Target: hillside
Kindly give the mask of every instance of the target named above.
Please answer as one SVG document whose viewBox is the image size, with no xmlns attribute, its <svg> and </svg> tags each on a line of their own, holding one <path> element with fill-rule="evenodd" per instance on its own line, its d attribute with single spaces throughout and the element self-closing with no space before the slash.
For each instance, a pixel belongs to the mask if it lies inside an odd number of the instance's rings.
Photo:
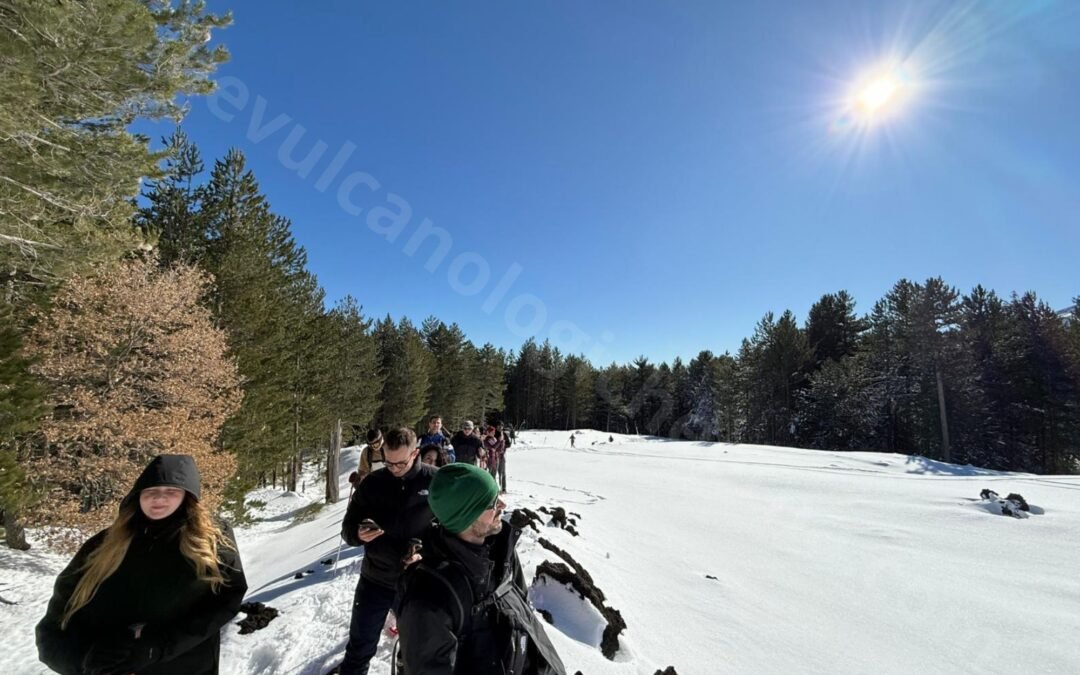
<svg viewBox="0 0 1080 675">
<path fill-rule="evenodd" d="M 569 670 L 592 675 L 642 673 L 673 666 L 680 674 L 809 672 L 840 673 L 1080 672 L 1080 613 L 1080 478 L 1004 474 L 901 455 L 821 452 L 771 447 L 689 442 L 578 431 L 574 450 L 568 444 L 569 432 L 523 432 L 508 456 L 510 509 L 565 509 L 570 527 L 527 527 L 520 549 L 528 576 L 542 561 L 567 562 L 555 549 L 588 573 L 603 596 L 602 607 L 617 610 L 626 624 L 613 661 L 600 653 L 606 621 L 599 610 L 558 584 L 542 581 L 533 588 L 533 603 L 550 613 L 556 626 L 548 629 Z M 338 548 L 338 532 L 346 501 L 319 509 L 320 488 L 312 475 L 303 494 L 264 490 L 250 494 L 261 521 L 237 531 L 250 585 L 248 600 L 262 602 L 282 612 L 264 629 L 246 636 L 230 625 L 223 646 L 223 673 L 320 674 L 341 658 L 362 549 Z M 38 550 L 24 553 L 0 551 L 1 594 L 19 604 L 0 606 L 0 629 L 13 638 L 1 659 L 4 673 L 39 673 L 32 633 L 64 558 Z M 983 488 L 1022 494 L 1032 506 L 1028 518 L 1003 517 L 978 495 Z M 344 450 L 343 477 L 356 466 L 357 449 Z M 389 673 L 385 643 L 372 673 Z"/>
</svg>

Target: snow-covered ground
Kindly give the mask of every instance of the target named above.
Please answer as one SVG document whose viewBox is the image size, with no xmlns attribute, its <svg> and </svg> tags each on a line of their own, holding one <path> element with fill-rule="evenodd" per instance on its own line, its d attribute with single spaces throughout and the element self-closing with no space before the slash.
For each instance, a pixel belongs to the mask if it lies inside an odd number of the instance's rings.
<svg viewBox="0 0 1080 675">
<path fill-rule="evenodd" d="M 891 454 L 821 452 L 769 447 L 690 442 L 579 431 L 571 450 L 568 432 L 522 432 L 508 459 L 510 508 L 564 507 L 580 536 L 555 526 L 527 529 L 519 549 L 529 577 L 539 563 L 563 559 L 538 542 L 541 536 L 585 569 L 603 594 L 605 607 L 619 611 L 626 624 L 614 661 L 603 657 L 599 647 L 605 622 L 599 611 L 559 585 L 544 580 L 533 589 L 533 602 L 553 616 L 549 632 L 572 675 L 645 674 L 673 665 L 680 675 L 732 673 L 1079 673 L 1080 657 L 1080 477 L 1011 475 Z M 320 675 L 340 659 L 346 638 L 352 593 L 363 549 L 338 549 L 338 532 L 346 501 L 319 509 L 322 486 L 310 475 L 305 493 L 259 490 L 248 497 L 263 502 L 257 524 L 237 530 L 250 587 L 248 600 L 266 603 L 282 613 L 264 629 L 242 637 L 234 624 L 227 627 L 221 660 L 224 674 Z M 0 604 L 0 673 L 39 673 L 32 628 L 43 613 L 53 579 L 67 559 L 38 549 L 23 553 L 0 548 L 0 595 L 17 605 Z M 1021 493 L 1033 507 L 1026 520 L 996 515 L 996 505 L 979 500 L 981 489 Z M 356 449 L 344 450 L 342 495 L 348 494 L 344 476 L 356 466 Z M 385 643 L 371 673 L 389 673 Z"/>
</svg>

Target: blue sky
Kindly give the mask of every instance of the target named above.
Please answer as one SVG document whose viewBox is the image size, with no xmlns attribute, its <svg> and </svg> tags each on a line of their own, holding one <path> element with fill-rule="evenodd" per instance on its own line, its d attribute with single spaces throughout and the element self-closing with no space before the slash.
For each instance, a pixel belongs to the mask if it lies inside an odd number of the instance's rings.
<svg viewBox="0 0 1080 675">
<path fill-rule="evenodd" d="M 370 315 L 455 320 L 474 342 L 517 348 L 528 334 L 590 356 L 598 364 L 646 355 L 656 361 L 735 349 L 766 311 L 793 310 L 801 322 L 820 295 L 846 288 L 866 312 L 898 279 L 940 276 L 965 292 L 979 282 L 1004 294 L 1032 289 L 1058 309 L 1080 293 L 1080 75 L 1080 4 L 1048 0 L 975 2 L 638 2 L 450 3 L 234 0 L 209 2 L 214 10 L 232 9 L 235 25 L 215 35 L 233 54 L 217 78 L 226 84 L 214 99 L 196 99 L 184 126 L 209 162 L 234 146 L 244 151 L 275 211 L 289 218 L 331 302 L 352 293 Z M 902 103 L 883 108 L 871 124 L 850 102 L 853 86 L 884 63 L 901 84 Z M 369 224 L 369 216 L 400 214 L 404 203 L 411 212 L 392 241 Z M 326 149 L 307 173 L 281 160 L 291 133 L 296 161 L 322 141 Z M 433 257 L 438 238 L 427 238 L 410 253 L 409 239 L 426 227 L 442 229 L 450 248 L 444 258 Z M 319 190 L 318 181 L 343 146 L 355 150 Z"/>
</svg>

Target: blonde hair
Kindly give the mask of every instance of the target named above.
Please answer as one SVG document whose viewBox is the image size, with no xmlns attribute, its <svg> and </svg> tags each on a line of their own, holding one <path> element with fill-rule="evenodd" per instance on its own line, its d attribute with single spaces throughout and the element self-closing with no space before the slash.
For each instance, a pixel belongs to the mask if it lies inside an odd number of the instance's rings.
<svg viewBox="0 0 1080 675">
<path fill-rule="evenodd" d="M 65 629 L 73 615 L 92 600 L 103 582 L 118 570 L 135 535 L 134 520 L 140 509 L 137 498 L 120 508 L 117 518 L 108 529 L 100 546 L 90 554 L 81 569 L 83 573 L 67 603 L 61 622 L 61 628 Z M 194 566 L 198 580 L 208 583 L 212 592 L 217 593 L 226 582 L 221 570 L 219 551 L 223 549 L 232 550 L 233 546 L 202 504 L 190 494 L 186 494 L 182 508 L 186 508 L 186 518 L 179 531 L 179 550 Z"/>
</svg>

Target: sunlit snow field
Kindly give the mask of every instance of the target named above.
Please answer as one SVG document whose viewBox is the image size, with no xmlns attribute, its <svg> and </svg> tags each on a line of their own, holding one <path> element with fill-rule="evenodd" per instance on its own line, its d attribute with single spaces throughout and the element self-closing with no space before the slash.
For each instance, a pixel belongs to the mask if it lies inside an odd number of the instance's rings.
<svg viewBox="0 0 1080 675">
<path fill-rule="evenodd" d="M 595 608 L 556 584 L 540 584 L 531 593 L 535 604 L 551 613 L 555 625 L 547 629 L 572 674 L 642 673 L 674 666 L 680 675 L 727 673 L 1080 673 L 1080 477 L 1011 475 L 894 454 L 822 452 L 770 447 L 693 442 L 579 431 L 571 450 L 568 432 L 523 432 L 508 454 L 510 508 L 562 507 L 575 515 L 577 535 L 556 527 L 526 528 L 519 550 L 530 582 L 537 564 L 560 558 L 537 542 L 541 536 L 579 562 L 627 624 L 613 662 L 598 650 L 604 620 Z M 324 489 L 310 472 L 302 494 L 260 489 L 248 497 L 266 503 L 255 512 L 262 520 L 237 532 L 249 583 L 248 600 L 264 602 L 282 613 L 263 630 L 242 637 L 233 623 L 225 631 L 221 672 L 319 675 L 341 660 L 362 548 L 337 548 L 349 473 L 357 464 L 357 448 L 343 450 L 342 501 L 316 511 Z M 6 638 L 0 657 L 0 673 L 47 673 L 37 661 L 33 633 L 65 558 L 37 548 L 26 553 L 0 549 L 0 594 L 15 605 L 0 604 L 0 628 Z M 1025 520 L 995 514 L 993 505 L 978 499 L 982 488 L 1023 494 L 1033 509 Z M 384 642 L 371 673 L 388 674 L 388 644 Z"/>
</svg>

